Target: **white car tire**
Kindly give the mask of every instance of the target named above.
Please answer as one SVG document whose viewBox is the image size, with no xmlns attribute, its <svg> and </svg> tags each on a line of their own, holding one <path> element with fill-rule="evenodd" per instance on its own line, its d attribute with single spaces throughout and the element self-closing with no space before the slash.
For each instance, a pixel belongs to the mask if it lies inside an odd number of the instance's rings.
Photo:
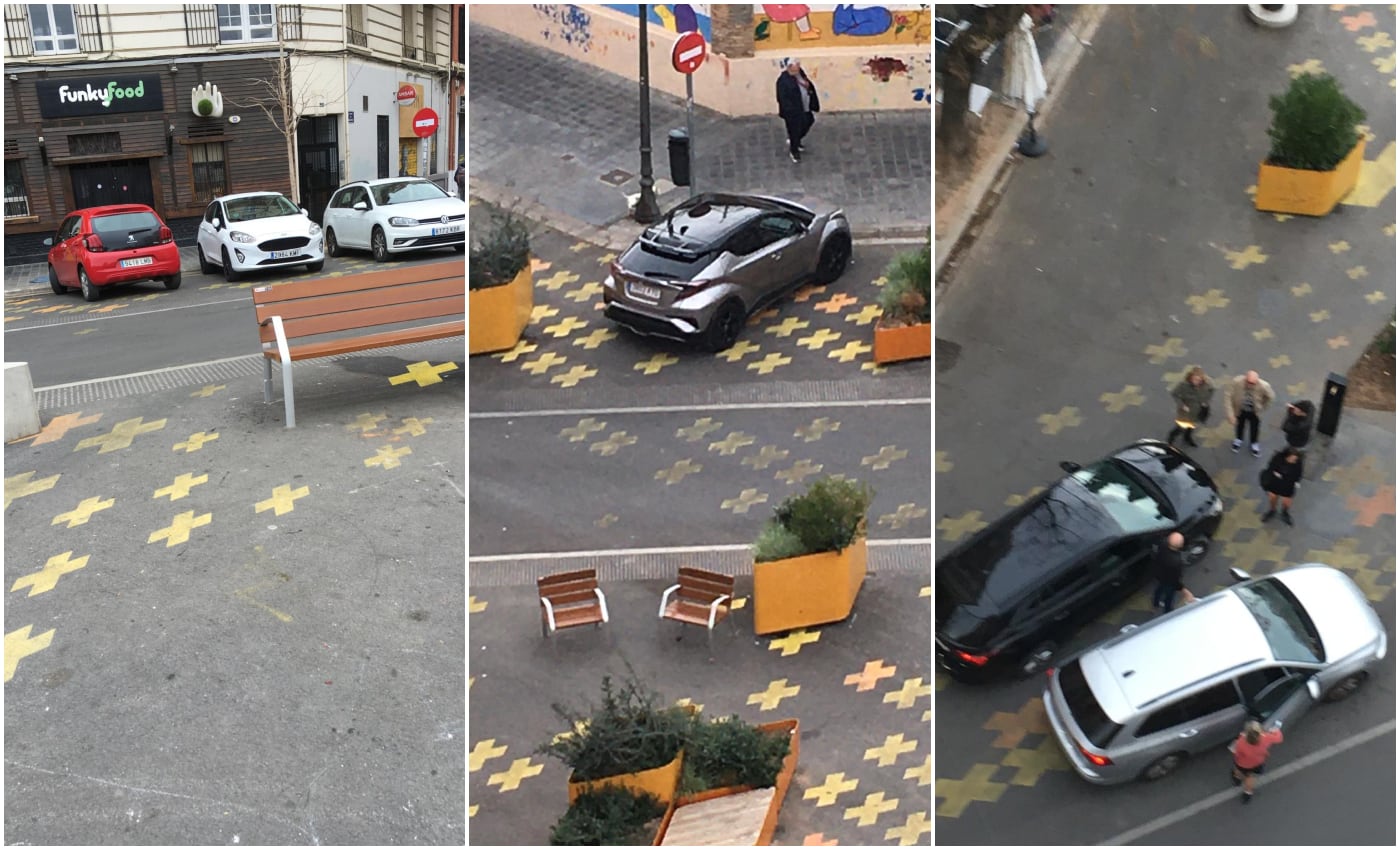
<svg viewBox="0 0 1400 850">
<path fill-rule="evenodd" d="M 1286 28 L 1295 22 L 1299 14 L 1299 4 L 1247 4 L 1246 9 L 1248 17 L 1257 25 L 1268 28 Z"/>
</svg>

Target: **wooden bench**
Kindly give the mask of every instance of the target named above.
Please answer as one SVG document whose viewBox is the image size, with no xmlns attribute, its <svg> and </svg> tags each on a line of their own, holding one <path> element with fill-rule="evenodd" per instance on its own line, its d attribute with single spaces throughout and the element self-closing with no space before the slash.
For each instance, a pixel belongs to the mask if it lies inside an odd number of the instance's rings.
<svg viewBox="0 0 1400 850">
<path fill-rule="evenodd" d="M 729 615 L 733 599 L 735 577 L 690 567 L 681 567 L 678 572 L 677 583 L 667 588 L 663 593 L 658 615 L 662 619 L 669 619 L 684 623 L 705 626 L 711 633 L 717 623 Z"/>
<path fill-rule="evenodd" d="M 592 624 L 600 625 L 609 621 L 606 599 L 598 585 L 596 570 L 589 569 L 545 576 L 537 580 L 541 614 L 542 633 L 546 638 L 561 629 Z"/>
<path fill-rule="evenodd" d="M 272 363 L 281 364 L 287 428 L 295 427 L 294 398 L 291 365 L 293 361 L 327 357 L 359 351 L 464 335 L 466 303 L 465 268 L 460 260 L 387 269 L 344 277 L 284 282 L 252 289 L 264 363 L 264 400 L 272 403 Z M 424 320 L 444 320 L 423 324 Z"/>
</svg>

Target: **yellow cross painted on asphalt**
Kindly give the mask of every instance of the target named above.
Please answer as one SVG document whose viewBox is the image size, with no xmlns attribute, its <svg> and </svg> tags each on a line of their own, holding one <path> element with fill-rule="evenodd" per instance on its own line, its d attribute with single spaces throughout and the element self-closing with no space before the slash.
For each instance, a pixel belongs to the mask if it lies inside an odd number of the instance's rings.
<svg viewBox="0 0 1400 850">
<path fill-rule="evenodd" d="M 1267 328 L 1264 328 L 1253 332 L 1252 335 L 1256 341 L 1262 342 L 1267 339 L 1274 338 L 1271 330 Z"/>
<path fill-rule="evenodd" d="M 906 769 L 903 775 L 903 779 L 913 779 L 917 780 L 917 785 L 921 787 L 930 785 L 932 781 L 932 772 L 931 755 L 926 755 L 922 764 L 915 766 Z"/>
<path fill-rule="evenodd" d="M 1356 40 L 1356 44 L 1368 53 L 1375 53 L 1378 49 L 1393 47 L 1395 44 L 1388 33 L 1377 31 L 1371 35 L 1358 37 Z"/>
<path fill-rule="evenodd" d="M 1119 413 L 1130 406 L 1141 406 L 1146 399 L 1142 394 L 1140 385 L 1128 385 L 1118 392 L 1106 392 L 1100 395 L 1099 399 L 1109 413 Z"/>
<path fill-rule="evenodd" d="M 479 600 L 473 595 L 469 596 L 468 609 L 469 613 L 474 614 L 483 612 L 487 609 L 489 602 L 485 600 Z"/>
<path fill-rule="evenodd" d="M 615 252 L 606 252 L 598 257 L 597 260 L 600 265 L 607 266 L 618 257 Z"/>
<path fill-rule="evenodd" d="M 805 284 L 793 294 L 793 301 L 796 303 L 805 303 L 816 295 L 825 293 L 827 289 L 827 285 L 821 285 Z"/>
<path fill-rule="evenodd" d="M 479 809 L 479 804 L 474 804 L 469 806 L 468 807 L 468 812 L 469 818 L 473 818 Z"/>
<path fill-rule="evenodd" d="M 529 324 L 537 324 L 546 319 L 551 318 L 559 314 L 560 310 L 552 307 L 546 304 L 539 304 L 533 308 Z"/>
<path fill-rule="evenodd" d="M 514 347 L 507 351 L 490 355 L 491 357 L 499 359 L 502 363 L 510 363 L 514 362 L 526 354 L 532 353 L 538 349 L 538 344 L 528 342 L 522 339 Z M 579 344 L 580 340 L 575 340 L 575 344 Z"/>
<path fill-rule="evenodd" d="M 413 381 L 421 388 L 443 382 L 442 375 L 458 368 L 457 364 L 453 362 L 447 362 L 435 366 L 426 360 L 408 365 L 404 374 L 393 376 L 388 379 L 390 384 L 395 386 Z"/>
<path fill-rule="evenodd" d="M 1144 348 L 1143 353 L 1149 355 L 1149 362 L 1156 365 L 1160 365 L 1170 358 L 1183 357 L 1187 352 L 1182 338 L 1168 337 L 1159 345 L 1149 345 Z"/>
<path fill-rule="evenodd" d="M 597 527 L 603 528 L 607 528 L 619 521 L 619 517 L 615 514 L 607 513 L 594 523 Z"/>
<path fill-rule="evenodd" d="M 399 427 L 392 430 L 394 435 L 421 436 L 426 433 L 426 426 L 434 421 L 432 417 L 426 417 L 422 418 L 414 417 L 407 417 L 402 419 L 403 424 Z"/>
<path fill-rule="evenodd" d="M 690 426 L 677 429 L 676 437 L 684 437 L 687 442 L 696 442 L 702 440 L 709 434 L 722 428 L 722 423 L 715 422 L 711 417 L 704 417 L 697 420 Z"/>
<path fill-rule="evenodd" d="M 820 328 L 813 334 L 809 336 L 798 338 L 797 345 L 807 348 L 812 351 L 816 351 L 821 349 L 829 342 L 839 339 L 843 335 L 826 328 Z"/>
<path fill-rule="evenodd" d="M 562 357 L 551 352 L 546 352 L 538 358 L 522 363 L 521 369 L 537 376 L 542 374 L 554 366 L 563 364 L 567 361 L 567 357 Z"/>
<path fill-rule="evenodd" d="M 277 517 L 290 512 L 294 509 L 294 501 L 309 495 L 309 486 L 303 486 L 294 490 L 290 486 L 283 484 L 274 488 L 269 499 L 255 503 L 255 513 L 260 513 L 272 509 Z"/>
<path fill-rule="evenodd" d="M 217 392 L 226 389 L 226 385 L 214 385 L 210 384 L 205 386 L 200 389 L 190 393 L 190 397 L 197 397 L 208 398 Z"/>
<path fill-rule="evenodd" d="M 1186 304 L 1191 307 L 1193 313 L 1197 315 L 1203 315 L 1213 308 L 1222 308 L 1229 305 L 1230 299 L 1224 296 L 1223 290 L 1217 289 L 1212 289 L 1203 294 L 1192 295 L 1185 299 Z"/>
<path fill-rule="evenodd" d="M 921 844 L 921 836 L 925 833 L 931 833 L 931 825 L 926 812 L 921 811 L 908 815 L 903 826 L 891 827 L 887 829 L 884 836 L 887 841 L 898 837 L 900 846 L 909 846 Z"/>
<path fill-rule="evenodd" d="M 1042 432 L 1053 436 L 1066 428 L 1079 426 L 1083 421 L 1076 407 L 1065 406 L 1058 413 L 1050 414 L 1043 414 L 1037 417 L 1037 421 L 1042 424 Z"/>
<path fill-rule="evenodd" d="M 1276 370 L 1292 363 L 1290 355 L 1283 354 L 1273 357 L 1269 357 L 1270 367 Z"/>
<path fill-rule="evenodd" d="M 542 332 L 548 334 L 557 339 L 567 337 L 575 330 L 586 327 L 588 323 L 573 316 L 566 316 L 563 320 L 555 324 L 545 327 Z"/>
<path fill-rule="evenodd" d="M 1357 538 L 1347 537 L 1336 541 L 1331 549 L 1318 549 L 1310 550 L 1306 555 L 1307 562 L 1321 562 L 1349 572 L 1364 568 L 1373 557 L 1357 550 L 1359 542 Z"/>
<path fill-rule="evenodd" d="M 602 456 L 611 456 L 616 454 L 620 448 L 638 443 L 638 438 L 629 434 L 625 431 L 618 431 L 611 434 L 607 439 L 591 444 L 589 448 L 591 453 L 596 453 Z"/>
<path fill-rule="evenodd" d="M 104 501 L 99 497 L 91 497 L 81 501 L 75 509 L 58 515 L 52 520 L 51 525 L 55 525 L 66 522 L 68 528 L 73 528 L 87 523 L 93 514 L 99 511 L 107 509 L 114 505 L 114 499 L 108 499 Z"/>
<path fill-rule="evenodd" d="M 567 437 L 570 442 L 579 442 L 587 439 L 590 434 L 603 430 L 606 426 L 607 422 L 600 422 L 590 416 L 579 420 L 576 425 L 562 429 L 559 434 L 560 437 Z"/>
<path fill-rule="evenodd" d="M 574 346 L 582 346 L 587 350 L 595 350 L 603 343 L 618 337 L 618 332 L 609 328 L 600 328 L 592 331 L 587 335 L 573 340 Z"/>
<path fill-rule="evenodd" d="M 877 822 L 880 816 L 894 810 L 898 805 L 898 799 L 885 800 L 885 792 L 880 791 L 867 795 L 863 804 L 846 809 L 843 815 L 844 820 L 855 820 L 859 826 L 869 826 Z"/>
<path fill-rule="evenodd" d="M 1385 300 L 1387 296 L 1383 291 L 1377 290 L 1363 297 L 1367 302 L 1373 305 Z"/>
<path fill-rule="evenodd" d="M 771 681 L 765 690 L 748 695 L 746 705 L 759 705 L 759 711 L 768 711 L 777 707 L 782 700 L 796 696 L 800 690 L 800 686 L 796 685 L 789 686 L 787 678 Z"/>
<path fill-rule="evenodd" d="M 908 450 L 899 450 L 894 445 L 881 447 L 877 454 L 863 457 L 861 461 L 862 466 L 870 465 L 874 471 L 887 469 L 895 462 L 903 459 L 908 456 Z"/>
<path fill-rule="evenodd" d="M 163 418 L 144 424 L 142 416 L 115 424 L 111 433 L 87 438 L 77 443 L 74 452 L 94 446 L 100 446 L 99 455 L 129 447 L 137 436 L 159 430 L 165 426 L 167 420 Z"/>
<path fill-rule="evenodd" d="M 1388 56 L 1372 58 L 1371 62 L 1378 72 L 1384 75 L 1394 74 L 1396 67 L 1396 52 L 1392 51 Z"/>
<path fill-rule="evenodd" d="M 502 756 L 507 752 L 508 746 L 495 747 L 495 738 L 480 741 L 468 754 L 469 772 L 475 772 L 481 769 L 488 760 Z"/>
<path fill-rule="evenodd" d="M 756 437 L 745 434 L 741 431 L 735 431 L 729 433 L 724 439 L 709 444 L 708 450 L 726 456 L 734 455 L 739 449 L 752 444 L 756 442 Z"/>
<path fill-rule="evenodd" d="M 1330 349 L 1337 350 L 1346 347 L 1350 345 L 1350 341 L 1348 337 L 1344 335 L 1341 335 L 1336 337 L 1330 338 L 1326 341 Z"/>
<path fill-rule="evenodd" d="M 729 348 L 715 354 L 715 358 L 721 358 L 731 363 L 737 362 L 750 353 L 756 352 L 760 350 L 760 346 L 745 340 L 740 340 Z"/>
<path fill-rule="evenodd" d="M 7 509 L 16 499 L 52 489 L 60 478 L 61 474 L 42 479 L 34 480 L 35 470 L 4 479 L 4 508 Z"/>
<path fill-rule="evenodd" d="M 951 471 L 955 464 L 948 460 L 948 452 L 941 450 L 935 452 L 934 468 L 936 472 L 941 473 Z"/>
<path fill-rule="evenodd" d="M 906 742 L 902 733 L 895 735 L 886 736 L 884 744 L 880 746 L 866 749 L 862 760 L 876 760 L 877 766 L 886 767 L 895 764 L 899 756 L 917 749 L 917 742 L 912 740 Z"/>
<path fill-rule="evenodd" d="M 793 432 L 795 437 L 803 437 L 804 441 L 808 443 L 821 439 L 825 434 L 840 430 L 841 424 L 838 420 L 834 422 L 828 418 L 822 417 L 813 420 L 809 425 L 799 427 Z"/>
<path fill-rule="evenodd" d="M 893 676 L 897 668 L 893 665 L 885 666 L 882 659 L 877 659 L 872 661 L 868 661 L 860 672 L 847 675 L 842 682 L 845 686 L 855 685 L 857 692 L 864 692 L 874 689 L 881 680 Z"/>
<path fill-rule="evenodd" d="M 1009 786 L 1005 783 L 992 781 L 990 777 L 998 771 L 998 765 L 974 764 L 962 780 L 936 779 L 934 796 L 943 798 L 943 802 L 938 806 L 937 815 L 955 818 L 960 817 L 969 805 L 974 801 L 996 803 Z"/>
<path fill-rule="evenodd" d="M 1011 494 L 1004 502 L 1005 506 L 1015 507 L 1023 504 L 1044 490 L 1044 486 L 1036 485 L 1024 494 Z"/>
<path fill-rule="evenodd" d="M 1385 146 L 1375 160 L 1363 158 L 1356 186 L 1340 200 L 1342 204 L 1375 208 L 1389 195 L 1396 185 L 1396 144 L 1392 141 Z"/>
<path fill-rule="evenodd" d="M 814 309 L 833 315 L 840 312 L 846 307 L 858 303 L 858 299 L 844 293 L 838 292 L 829 299 L 825 301 L 814 304 Z"/>
<path fill-rule="evenodd" d="M 792 363 L 792 358 L 777 352 L 773 352 L 766 355 L 762 360 L 749 363 L 746 368 L 757 372 L 761 375 L 768 375 L 778 368 Z"/>
<path fill-rule="evenodd" d="M 823 467 L 823 464 L 816 464 L 804 459 L 799 461 L 787 470 L 778 471 L 775 475 L 776 479 L 784 480 L 789 485 L 800 484 L 805 478 L 820 472 Z"/>
<path fill-rule="evenodd" d="M 377 466 L 384 470 L 396 468 L 402 464 L 399 458 L 412 453 L 411 447 L 405 446 L 396 448 L 388 445 L 378 448 L 375 456 L 364 460 L 364 466 L 369 467 Z"/>
<path fill-rule="evenodd" d="M 533 765 L 529 757 L 514 760 L 507 771 L 490 775 L 487 782 L 488 786 L 500 785 L 500 793 L 516 790 L 524 779 L 538 775 L 543 769 L 543 764 Z"/>
<path fill-rule="evenodd" d="M 809 321 L 801 320 L 795 317 L 789 316 L 780 323 L 765 328 L 765 333 L 773 334 L 780 337 L 785 338 L 791 337 L 796 331 L 804 329 L 810 325 Z"/>
<path fill-rule="evenodd" d="M 110 313 L 120 309 L 124 309 L 130 306 L 126 303 L 122 302 L 114 302 L 101 307 L 91 309 L 89 312 L 94 313 Z"/>
<path fill-rule="evenodd" d="M 199 450 L 206 444 L 215 440 L 220 436 L 216 433 L 208 433 L 200 431 L 190 435 L 187 440 L 177 443 L 173 446 L 172 450 L 177 452 L 182 450 L 186 453 L 191 453 Z"/>
<path fill-rule="evenodd" d="M 1246 541 L 1232 541 L 1223 546 L 1223 551 L 1231 564 L 1249 572 L 1255 571 L 1255 565 L 1261 563 L 1283 564 L 1288 552 L 1288 546 L 1275 544 L 1280 531 L 1273 529 L 1262 529 Z"/>
<path fill-rule="evenodd" d="M 671 467 L 657 471 L 654 477 L 657 480 L 663 480 L 669 486 L 680 482 L 688 475 L 700 472 L 704 466 L 693 462 L 690 458 L 686 458 L 675 462 Z"/>
<path fill-rule="evenodd" d="M 172 502 L 181 498 L 188 496 L 190 491 L 193 487 L 208 482 L 208 474 L 197 476 L 187 473 L 183 473 L 174 479 L 172 484 L 155 490 L 152 498 L 159 498 L 163 496 L 168 496 Z"/>
<path fill-rule="evenodd" d="M 802 628 L 790 632 L 783 637 L 771 640 L 768 647 L 769 651 L 781 651 L 781 657 L 786 657 L 798 654 L 803 646 L 809 643 L 814 643 L 819 641 L 821 634 L 820 630 L 812 631 Z"/>
<path fill-rule="evenodd" d="M 376 430 L 379 423 L 389 418 L 387 414 L 362 413 L 353 421 L 344 427 L 346 431 L 360 430 L 362 434 Z"/>
<path fill-rule="evenodd" d="M 23 576 L 15 581 L 10 592 L 15 592 L 26 587 L 29 587 L 29 597 L 52 590 L 63 575 L 81 569 L 87 565 L 90 555 L 72 558 L 72 550 L 50 557 L 43 568 L 35 572 Z"/>
<path fill-rule="evenodd" d="M 656 374 L 667 366 L 676 364 L 680 362 L 680 358 L 674 355 L 659 351 L 647 360 L 634 364 L 633 371 L 640 371 L 649 376 Z"/>
<path fill-rule="evenodd" d="M 722 509 L 731 511 L 736 514 L 746 514 L 751 507 L 757 504 L 767 503 L 768 498 L 767 494 L 758 492 L 755 488 L 744 488 L 737 497 L 723 500 L 721 504 Z"/>
<path fill-rule="evenodd" d="M 694 706 L 695 712 L 702 712 L 704 708 L 703 704 L 694 703 L 692 699 L 688 697 L 675 700 L 675 706 L 680 707 L 685 707 Z"/>
<path fill-rule="evenodd" d="M 31 638 L 32 625 L 27 625 L 4 635 L 5 660 L 4 681 L 8 682 L 13 678 L 20 660 L 48 647 L 56 631 L 51 629 Z"/>
<path fill-rule="evenodd" d="M 1053 737 L 1046 735 L 1035 748 L 1011 749 L 1002 759 L 1001 765 L 1018 768 L 1010 780 L 1011 784 L 1023 787 L 1033 787 L 1047 770 L 1067 771 L 1071 769 Z"/>
<path fill-rule="evenodd" d="M 565 294 L 565 298 L 581 304 L 601 294 L 604 290 L 601 283 L 595 281 L 586 283 L 582 286 Z"/>
<path fill-rule="evenodd" d="M 1330 243 L 1328 246 L 1332 253 L 1337 254 L 1350 250 L 1351 246 L 1346 240 L 1340 240 L 1339 241 Z"/>
<path fill-rule="evenodd" d="M 983 724 L 982 729 L 989 731 L 997 731 L 1001 733 L 990 745 L 995 748 L 1008 749 L 1017 747 L 1027 734 L 1046 735 L 1051 731 L 1041 702 L 1037 697 L 1026 701 L 1016 713 L 997 711 Z"/>
<path fill-rule="evenodd" d="M 855 323 L 860 326 L 870 325 L 883 314 L 882 308 L 877 304 L 868 304 L 858 312 L 846 316 L 846 321 Z"/>
<path fill-rule="evenodd" d="M 767 469 L 774 462 L 786 458 L 790 452 L 786 450 L 780 450 L 774 445 L 766 445 L 760 448 L 758 454 L 746 457 L 741 461 L 742 465 L 749 466 L 755 470 Z"/>
<path fill-rule="evenodd" d="M 1287 385 L 1287 389 L 1290 395 L 1295 398 L 1300 397 L 1306 394 L 1309 382 L 1303 381 L 1295 384 L 1291 384 Z"/>
<path fill-rule="evenodd" d="M 34 436 L 31 447 L 58 441 L 70 430 L 77 427 L 97 422 L 103 415 L 99 413 L 85 418 L 81 418 L 81 411 L 70 414 L 64 414 L 56 417 L 43 427 L 40 433 Z"/>
<path fill-rule="evenodd" d="M 887 693 L 882 700 L 883 703 L 895 703 L 897 708 L 902 710 L 912 707 L 917 699 L 930 696 L 931 690 L 930 686 L 924 685 L 922 676 L 905 680 L 899 690 Z"/>
<path fill-rule="evenodd" d="M 1290 290 L 1295 297 L 1304 297 L 1312 293 L 1313 289 L 1308 281 L 1294 286 Z"/>
<path fill-rule="evenodd" d="M 1319 59 L 1307 59 L 1305 62 L 1288 65 L 1286 69 L 1292 78 L 1296 78 L 1305 74 L 1320 74 L 1325 72 L 1325 68 L 1323 64 Z"/>
<path fill-rule="evenodd" d="M 897 510 L 893 513 L 880 516 L 877 522 L 878 526 L 888 526 L 892 531 L 902 528 L 914 519 L 920 518 L 928 514 L 928 509 L 919 508 L 913 503 L 905 503 L 898 506 Z"/>
<path fill-rule="evenodd" d="M 1369 275 L 1369 273 L 1365 266 L 1358 265 L 1346 270 L 1347 276 L 1353 280 L 1357 280 L 1361 278 Z"/>
<path fill-rule="evenodd" d="M 1234 251 L 1227 249 L 1221 249 L 1227 262 L 1236 270 L 1242 270 L 1253 264 L 1262 264 L 1268 259 L 1269 255 L 1263 254 L 1259 245 L 1250 245 L 1242 250 Z"/>
<path fill-rule="evenodd" d="M 196 517 L 193 511 L 186 511 L 174 517 L 170 526 L 152 532 L 148 538 L 147 544 L 165 540 L 167 548 L 187 542 L 193 529 L 210 524 L 212 517 L 212 513 L 206 513 Z"/>
<path fill-rule="evenodd" d="M 531 256 L 530 262 L 532 273 L 546 271 L 552 267 L 552 263 Z"/>
<path fill-rule="evenodd" d="M 803 794 L 803 800 L 816 800 L 815 807 L 826 807 L 834 804 L 840 795 L 855 790 L 859 783 L 859 779 L 846 780 L 844 771 L 826 775 L 824 781 L 819 785 L 807 788 Z"/>
<path fill-rule="evenodd" d="M 552 376 L 549 381 L 564 388 L 572 388 L 584 380 L 598 375 L 598 371 L 583 365 L 575 365 L 565 372 Z"/>
<path fill-rule="evenodd" d="M 579 280 L 579 275 L 570 272 L 566 270 L 560 270 L 548 277 L 541 278 L 535 281 L 535 285 L 550 291 L 557 291 L 567 285 L 575 282 Z"/>
</svg>

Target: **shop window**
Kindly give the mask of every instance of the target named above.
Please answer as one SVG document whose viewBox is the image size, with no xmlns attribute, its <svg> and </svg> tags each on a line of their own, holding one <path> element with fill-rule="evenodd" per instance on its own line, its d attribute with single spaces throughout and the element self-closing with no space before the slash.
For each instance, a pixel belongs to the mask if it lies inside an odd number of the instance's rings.
<svg viewBox="0 0 1400 850">
<path fill-rule="evenodd" d="M 35 54 L 49 54 L 79 52 L 78 29 L 72 4 L 52 5 L 30 4 L 28 8 L 29 12 L 33 46 Z"/>
<path fill-rule="evenodd" d="M 23 174 L 23 160 L 6 160 L 4 172 L 4 192 L 3 201 L 5 218 L 26 217 L 30 215 L 30 208 L 27 190 Z"/>
<path fill-rule="evenodd" d="M 270 41 L 275 39 L 274 16 L 274 4 L 216 4 L 217 12 L 220 44 L 256 41 Z"/>
<path fill-rule="evenodd" d="M 228 194 L 226 175 L 224 143 L 220 142 L 188 145 L 188 151 L 192 167 L 195 198 L 199 200 L 205 200 Z"/>
</svg>

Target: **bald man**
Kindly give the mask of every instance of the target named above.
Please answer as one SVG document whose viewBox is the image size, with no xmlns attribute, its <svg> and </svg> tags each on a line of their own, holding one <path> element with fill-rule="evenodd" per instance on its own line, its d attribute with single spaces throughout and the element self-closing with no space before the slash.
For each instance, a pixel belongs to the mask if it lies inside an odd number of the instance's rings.
<svg viewBox="0 0 1400 850">
<path fill-rule="evenodd" d="M 1179 592 L 1185 591 L 1186 597 L 1190 596 L 1183 583 L 1185 537 L 1180 532 L 1173 532 L 1167 537 L 1164 545 L 1160 546 L 1155 556 L 1153 567 L 1154 575 L 1158 582 L 1153 598 L 1153 607 L 1169 613 L 1173 608 Z"/>
<path fill-rule="evenodd" d="M 1258 439 L 1260 417 L 1274 399 L 1274 392 L 1268 382 L 1261 379 L 1257 372 L 1251 370 L 1234 378 L 1226 387 L 1225 397 L 1227 418 L 1230 424 L 1235 426 L 1235 438 L 1232 443 L 1232 451 L 1238 453 L 1243 443 L 1245 424 L 1249 423 L 1251 451 L 1255 457 L 1261 457 L 1261 449 Z"/>
</svg>

